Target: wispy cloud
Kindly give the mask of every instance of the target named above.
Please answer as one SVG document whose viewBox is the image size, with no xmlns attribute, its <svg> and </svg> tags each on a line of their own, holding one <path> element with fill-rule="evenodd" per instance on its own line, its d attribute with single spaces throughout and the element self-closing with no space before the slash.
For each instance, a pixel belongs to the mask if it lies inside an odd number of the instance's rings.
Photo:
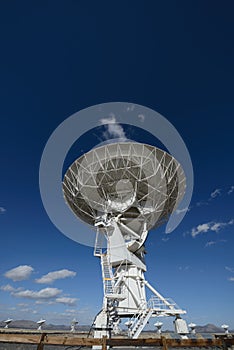
<svg viewBox="0 0 234 350">
<path fill-rule="evenodd" d="M 60 290 L 57 288 L 45 288 L 38 291 L 28 290 L 24 290 L 17 292 L 13 292 L 12 295 L 16 297 L 31 299 L 40 300 L 45 300 L 52 299 L 56 297 L 60 294 L 61 294 L 62 290 Z"/>
<path fill-rule="evenodd" d="M 126 141 L 127 138 L 126 137 L 123 127 L 118 123 L 114 114 L 111 114 L 109 117 L 100 119 L 100 123 L 104 125 L 106 125 L 106 130 L 103 134 L 104 139 L 107 140 L 111 138 L 117 138 L 121 140 L 119 141 Z"/>
<path fill-rule="evenodd" d="M 205 245 L 205 247 L 209 247 L 216 244 L 218 242 L 214 241 L 208 241 Z"/>
<path fill-rule="evenodd" d="M 210 196 L 212 199 L 217 197 L 218 196 L 222 195 L 221 194 L 221 189 L 218 188 L 216 189 L 212 192 L 211 192 Z"/>
<path fill-rule="evenodd" d="M 30 314 L 28 313 L 36 314 L 39 312 L 35 310 L 33 310 L 30 308 L 21 308 L 23 309 L 19 309 L 19 311 L 25 313 Z"/>
<path fill-rule="evenodd" d="M 2 291 L 11 292 L 16 291 L 16 289 L 14 287 L 9 284 L 5 285 L 4 285 L 0 287 L 0 288 Z"/>
<path fill-rule="evenodd" d="M 230 195 L 234 190 L 234 186 L 231 186 L 227 193 Z"/>
<path fill-rule="evenodd" d="M 56 298 L 55 301 L 55 302 L 70 306 L 76 305 L 77 298 L 63 297 L 58 297 L 60 298 Z"/>
<path fill-rule="evenodd" d="M 225 227 L 234 224 L 234 220 L 233 219 L 227 222 L 211 222 L 200 224 L 193 228 L 192 229 L 190 233 L 192 237 L 196 237 L 197 235 L 209 232 L 209 231 L 218 232 Z"/>
<path fill-rule="evenodd" d="M 4 213 L 5 211 L 6 213 L 6 209 L 4 207 L 0 207 L 0 214 Z"/>
<path fill-rule="evenodd" d="M 209 203 L 203 200 L 198 202 L 197 201 L 196 206 L 198 207 L 205 206 L 203 205 L 208 205 Z"/>
<path fill-rule="evenodd" d="M 31 266 L 27 265 L 21 265 L 8 271 L 3 275 L 6 277 L 14 281 L 18 281 L 27 280 L 31 275 L 31 274 L 34 270 Z"/>
<path fill-rule="evenodd" d="M 215 241 L 208 241 L 205 245 L 205 247 L 209 247 L 215 245 L 219 243 L 224 243 L 228 241 L 225 240 L 219 240 Z"/>
<path fill-rule="evenodd" d="M 69 314 L 77 314 L 77 309 L 66 309 L 65 312 L 67 312 Z"/>
<path fill-rule="evenodd" d="M 234 268 L 227 266 L 225 266 L 225 269 L 230 272 L 233 273 L 234 273 Z"/>
<path fill-rule="evenodd" d="M 214 199 L 219 197 L 223 195 L 224 194 L 231 194 L 234 190 L 234 186 L 231 186 L 228 192 L 226 188 L 217 188 L 213 190 L 210 194 L 209 198 L 207 200 L 203 200 L 199 201 L 195 204 L 195 206 L 200 207 L 200 206 L 209 205 Z"/>
<path fill-rule="evenodd" d="M 187 271 L 191 269 L 192 268 L 188 265 L 186 266 L 180 266 L 177 268 L 181 271 Z"/>
<path fill-rule="evenodd" d="M 76 272 L 65 269 L 60 270 L 47 273 L 49 274 L 44 275 L 40 278 L 35 280 L 36 283 L 45 284 L 51 284 L 55 281 L 59 279 L 63 279 L 68 277 L 72 277 L 76 276 Z"/>
<path fill-rule="evenodd" d="M 228 280 L 234 282 L 234 277 L 230 277 L 229 279 L 228 277 Z"/>
<path fill-rule="evenodd" d="M 168 237 L 163 237 L 162 240 L 163 242 L 167 242 L 170 238 L 167 236 Z"/>
</svg>

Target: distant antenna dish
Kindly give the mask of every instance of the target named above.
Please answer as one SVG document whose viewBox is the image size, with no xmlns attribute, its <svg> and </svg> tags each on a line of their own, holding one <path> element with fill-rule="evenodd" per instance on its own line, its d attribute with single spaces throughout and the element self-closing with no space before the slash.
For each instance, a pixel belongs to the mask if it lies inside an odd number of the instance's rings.
<svg viewBox="0 0 234 350">
<path fill-rule="evenodd" d="M 162 330 L 163 323 L 161 322 L 157 322 L 153 325 L 155 326 L 157 330 L 157 334 L 161 334 L 162 333 L 161 328 Z"/>
<path fill-rule="evenodd" d="M 111 329 L 117 331 L 121 318 L 129 318 L 128 335 L 132 338 L 137 338 L 149 320 L 151 316 L 174 316 L 178 319 L 179 315 L 186 313 L 173 302 L 166 299 L 145 280 L 144 275 L 146 269 L 144 244 L 148 234 L 148 230 L 159 226 L 166 222 L 181 200 L 185 192 L 185 176 L 182 168 L 178 162 L 168 153 L 150 145 L 134 142 L 120 142 L 101 146 L 93 149 L 76 160 L 69 168 L 64 176 L 63 189 L 65 200 L 75 215 L 86 223 L 96 228 L 97 232 L 94 255 L 100 257 L 101 261 L 104 292 L 103 308 L 96 318 L 94 337 L 108 336 Z M 149 289 L 154 295 L 147 301 L 145 287 Z M 182 323 L 182 319 L 175 324 Z M 103 246 L 108 246 L 104 251 Z M 183 332 L 185 327 L 183 322 Z"/>
<path fill-rule="evenodd" d="M 132 321 L 129 320 L 125 322 L 125 326 L 129 327 L 128 328 L 132 325 Z"/>
<path fill-rule="evenodd" d="M 5 325 L 4 329 L 5 328 L 9 328 L 9 324 L 14 320 L 9 318 L 8 319 L 4 321 Z"/>
<path fill-rule="evenodd" d="M 188 326 L 190 327 L 192 335 L 193 334 L 197 333 L 196 332 L 195 328 L 196 328 L 197 325 L 194 323 L 190 323 Z"/>
<path fill-rule="evenodd" d="M 224 324 L 220 327 L 223 328 L 225 330 L 225 334 L 228 334 L 229 332 L 228 328 L 229 330 L 229 325 Z"/>
<path fill-rule="evenodd" d="M 42 325 L 47 321 L 43 319 L 39 319 L 41 320 L 37 321 L 38 326 L 39 325 L 37 330 L 40 331 L 42 329 Z"/>
<path fill-rule="evenodd" d="M 78 323 L 79 322 L 75 319 L 73 319 L 71 323 L 71 327 L 70 332 L 75 332 L 75 327 Z"/>
</svg>

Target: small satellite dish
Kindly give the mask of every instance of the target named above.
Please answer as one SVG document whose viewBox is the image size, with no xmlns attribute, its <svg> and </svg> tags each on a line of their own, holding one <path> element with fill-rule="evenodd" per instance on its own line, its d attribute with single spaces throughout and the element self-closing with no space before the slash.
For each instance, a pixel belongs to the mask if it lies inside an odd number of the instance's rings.
<svg viewBox="0 0 234 350">
<path fill-rule="evenodd" d="M 8 319 L 4 321 L 5 325 L 4 329 L 5 328 L 8 328 L 10 323 L 14 320 L 9 318 Z"/>
<path fill-rule="evenodd" d="M 157 329 L 157 333 L 160 334 L 161 334 L 161 329 L 163 325 L 163 323 L 158 321 L 158 323 L 157 321 L 154 325 Z"/>
<path fill-rule="evenodd" d="M 73 319 L 71 323 L 71 327 L 70 332 L 75 332 L 75 327 L 79 322 L 75 319 Z"/>
<path fill-rule="evenodd" d="M 195 328 L 196 326 L 196 324 L 194 323 L 190 323 L 188 326 L 190 327 L 192 335 L 193 334 L 197 333 L 196 332 Z"/>
<path fill-rule="evenodd" d="M 223 328 L 225 330 L 225 334 L 228 334 L 230 332 L 228 331 L 229 325 L 224 324 L 220 327 Z"/>
<path fill-rule="evenodd" d="M 37 321 L 38 326 L 39 325 L 37 330 L 40 331 L 42 329 L 42 325 L 47 321 L 43 319 L 39 319 L 41 320 Z"/>
<path fill-rule="evenodd" d="M 132 323 L 132 322 L 133 321 L 129 320 L 125 322 L 125 326 L 129 327 L 127 328 L 131 327 Z"/>
</svg>

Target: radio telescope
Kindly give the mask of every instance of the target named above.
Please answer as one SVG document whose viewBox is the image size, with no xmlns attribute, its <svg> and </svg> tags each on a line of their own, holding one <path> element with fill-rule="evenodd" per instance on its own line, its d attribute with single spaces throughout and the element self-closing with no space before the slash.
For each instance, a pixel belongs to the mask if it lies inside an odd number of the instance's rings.
<svg viewBox="0 0 234 350">
<path fill-rule="evenodd" d="M 41 320 L 37 321 L 38 326 L 37 330 L 40 331 L 42 330 L 42 325 L 47 321 L 43 319 L 39 319 Z"/>
<path fill-rule="evenodd" d="M 134 142 L 120 142 L 105 145 L 95 148 L 78 158 L 68 169 L 63 179 L 63 189 L 65 200 L 76 216 L 83 221 L 96 229 L 96 241 L 94 251 L 94 255 L 100 258 L 101 263 L 104 295 L 102 311 L 96 316 L 94 327 L 94 337 L 101 337 L 105 335 L 110 335 L 110 330 L 117 333 L 122 318 L 128 318 L 128 335 L 132 338 L 137 338 L 151 317 L 168 316 L 174 316 L 176 329 L 183 327 L 183 333 L 188 332 L 186 323 L 180 316 L 186 312 L 178 307 L 173 301 L 164 297 L 145 279 L 144 274 L 146 270 L 144 244 L 150 229 L 156 228 L 165 223 L 183 197 L 186 186 L 185 176 L 182 167 L 171 155 L 164 151 L 150 145 Z M 152 297 L 147 301 L 146 294 L 146 287 L 151 291 Z"/>
<path fill-rule="evenodd" d="M 75 332 L 76 328 L 75 330 L 76 325 L 78 325 L 78 321 L 75 319 L 73 319 L 71 323 L 71 327 L 70 332 Z"/>
<path fill-rule="evenodd" d="M 10 318 L 7 319 L 3 322 L 5 323 L 5 327 L 3 328 L 7 328 L 5 329 L 9 328 L 9 324 L 14 320 Z"/>
</svg>

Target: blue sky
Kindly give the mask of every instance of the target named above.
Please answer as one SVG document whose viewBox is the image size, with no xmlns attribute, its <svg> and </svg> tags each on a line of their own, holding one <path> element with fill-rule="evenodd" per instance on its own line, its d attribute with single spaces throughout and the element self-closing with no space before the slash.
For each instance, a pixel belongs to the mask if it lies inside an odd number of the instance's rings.
<svg viewBox="0 0 234 350">
<path fill-rule="evenodd" d="M 99 262 L 92 254 L 92 248 L 75 243 L 57 230 L 48 218 L 41 201 L 38 181 L 40 160 L 45 145 L 52 132 L 68 117 L 78 111 L 95 104 L 114 101 L 124 101 L 143 105 L 158 111 L 173 124 L 183 138 L 191 156 L 194 172 L 194 190 L 190 208 L 183 221 L 171 235 L 165 235 L 165 226 L 150 233 L 146 244 L 148 269 L 146 277 L 164 295 L 173 298 L 180 306 L 188 311 L 186 319 L 199 324 L 214 323 L 218 325 L 226 323 L 234 329 L 234 308 L 233 299 L 234 285 L 233 226 L 234 182 L 233 149 L 234 106 L 233 95 L 234 71 L 234 31 L 232 15 L 234 8 L 233 2 L 206 1 L 166 1 L 162 3 L 139 1 L 98 2 L 90 1 L 36 1 L 10 2 L 1 3 L 0 20 L 1 33 L 0 80 L 1 102 L 0 107 L 1 131 L 0 231 L 1 235 L 0 294 L 0 318 L 27 319 L 37 320 L 42 316 L 49 323 L 69 323 L 75 316 L 81 324 L 88 324 L 100 308 L 102 300 L 102 286 Z M 66 159 L 67 167 L 81 151 L 91 148 L 95 138 L 92 132 L 79 140 Z M 135 132 L 133 137 L 152 141 L 149 135 Z M 80 223 L 80 230 L 88 234 L 88 228 Z M 95 131 L 102 137 L 103 130 Z"/>
</svg>

